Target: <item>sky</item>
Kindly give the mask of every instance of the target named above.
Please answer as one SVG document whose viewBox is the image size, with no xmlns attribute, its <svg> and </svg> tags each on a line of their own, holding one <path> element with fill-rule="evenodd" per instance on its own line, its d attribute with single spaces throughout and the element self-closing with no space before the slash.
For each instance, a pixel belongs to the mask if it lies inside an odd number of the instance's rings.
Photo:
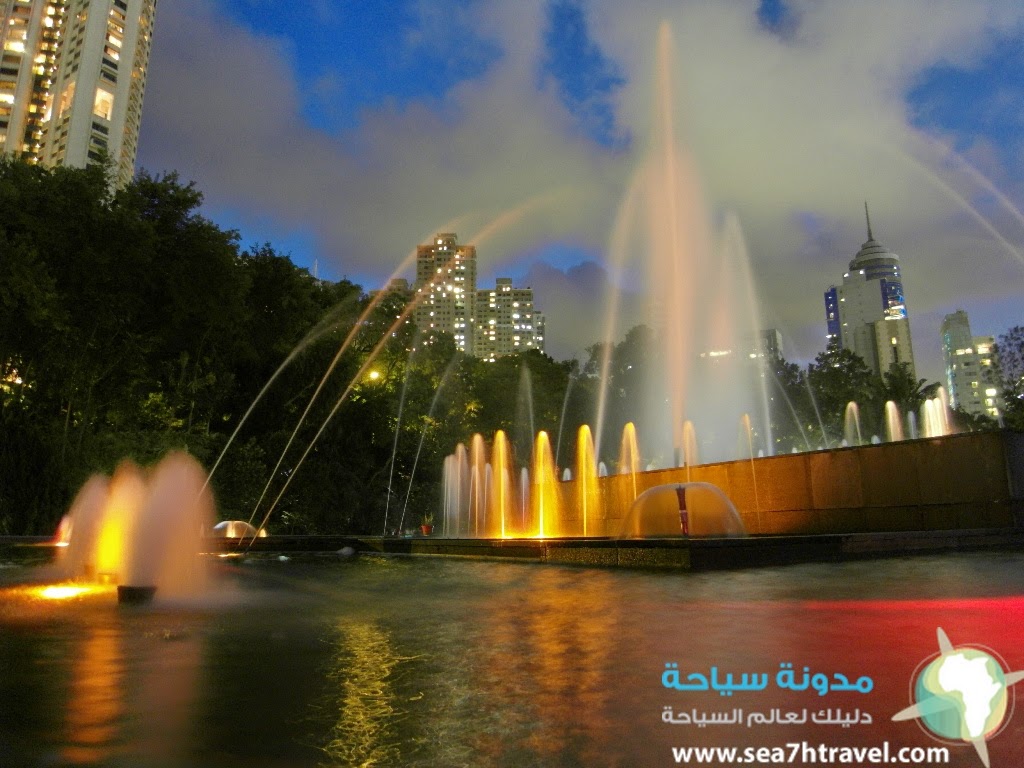
<svg viewBox="0 0 1024 768">
<path fill-rule="evenodd" d="M 205 194 L 203 213 L 221 226 L 238 230 L 244 247 L 266 242 L 325 279 L 351 278 L 368 290 L 382 286 L 416 247 L 443 230 L 477 246 L 480 287 L 503 275 L 535 290 L 536 306 L 547 314 L 548 353 L 560 360 L 580 355 L 601 336 L 610 284 L 622 290 L 620 331 L 642 320 L 644 243 L 638 240 L 628 262 L 612 261 L 614 233 L 639 169 L 652 162 L 658 29 L 667 29 L 672 43 L 670 110 L 713 228 L 732 215 L 740 222 L 765 326 L 782 331 L 785 357 L 805 364 L 825 347 L 823 292 L 841 277 L 866 236 L 863 207 L 868 201 L 875 238 L 900 255 L 919 376 L 941 379 L 939 323 L 951 311 L 967 309 L 974 333 L 996 335 L 1024 322 L 1024 11 L 1024 4 L 1002 0 L 654 0 L 307 0 L 180 0 L 158 8 L 137 164 L 152 174 L 176 171 Z"/>
</svg>

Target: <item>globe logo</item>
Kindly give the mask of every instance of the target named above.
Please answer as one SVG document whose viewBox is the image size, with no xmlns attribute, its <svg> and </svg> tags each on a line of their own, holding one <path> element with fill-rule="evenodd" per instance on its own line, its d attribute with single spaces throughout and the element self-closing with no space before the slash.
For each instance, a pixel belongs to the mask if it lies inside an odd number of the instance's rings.
<svg viewBox="0 0 1024 768">
<path fill-rule="evenodd" d="M 1009 704 L 1009 687 L 1024 678 L 1024 672 L 1006 672 L 995 657 L 977 648 L 969 647 L 954 647 L 940 627 L 937 631 L 940 654 L 923 667 L 913 682 L 914 704 L 895 715 L 892 720 L 920 719 L 927 730 L 939 738 L 967 742 L 973 745 L 986 768 L 990 765 L 986 740 L 997 733 L 1006 718 Z"/>
<path fill-rule="evenodd" d="M 925 667 L 915 682 L 914 696 L 921 712 L 921 719 L 927 728 L 940 737 L 968 741 L 987 736 L 998 730 L 1005 716 L 1008 698 L 1005 674 L 996 659 L 981 650 L 970 648 L 963 648 L 938 657 Z"/>
</svg>

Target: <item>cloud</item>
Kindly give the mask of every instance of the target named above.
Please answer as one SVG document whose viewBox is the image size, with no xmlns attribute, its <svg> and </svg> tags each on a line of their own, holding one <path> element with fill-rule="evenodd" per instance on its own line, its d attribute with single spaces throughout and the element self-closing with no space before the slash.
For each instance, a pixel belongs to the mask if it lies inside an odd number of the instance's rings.
<svg viewBox="0 0 1024 768">
<path fill-rule="evenodd" d="M 783 32 L 759 24 L 756 2 L 585 2 L 587 33 L 624 83 L 599 97 L 615 108 L 615 124 L 632 142 L 610 149 L 586 137 L 550 78 L 544 78 L 546 6 L 541 0 L 423 3 L 395 56 L 404 57 L 444 35 L 446 15 L 458 19 L 457 29 L 499 53 L 485 67 L 423 98 L 381 99 L 336 135 L 311 126 L 302 111 L 309 92 L 329 94 L 334 81 L 302 82 L 301 41 L 255 33 L 219 10 L 215 0 L 184 0 L 161 7 L 146 99 L 140 161 L 151 170 L 176 169 L 198 182 L 212 211 L 232 211 L 245 232 L 262 241 L 284 232 L 312 232 L 320 263 L 371 285 L 381 282 L 418 242 L 456 223 L 463 240 L 476 239 L 483 274 L 526 270 L 549 320 L 553 349 L 577 349 L 596 309 L 580 300 L 580 278 L 596 280 L 597 263 L 567 270 L 519 262 L 548 242 L 572 240 L 592 253 L 605 254 L 629 181 L 649 150 L 654 92 L 654 42 L 661 21 L 670 21 L 674 46 L 674 113 L 687 146 L 693 150 L 710 207 L 739 212 L 767 315 L 812 357 L 824 331 L 821 297 L 865 239 L 861 201 L 870 200 L 876 237 L 901 255 L 915 338 L 938 334 L 933 318 L 964 303 L 960 298 L 1020 294 L 1024 264 L 1005 246 L 1024 241 L 1024 227 L 970 172 L 913 124 L 906 94 L 929 68 L 975 66 L 998 39 L 1019 33 L 1024 10 L 1002 2 L 793 0 Z M 992 157 L 980 136 L 971 155 L 991 173 Z M 938 375 L 933 359 L 924 374 Z"/>
<path fill-rule="evenodd" d="M 305 125 L 293 59 L 300 54 L 289 41 L 253 33 L 237 26 L 204 0 L 191 0 L 163 14 L 147 99 L 142 163 L 152 169 L 177 168 L 200 184 L 211 206 L 240 210 L 269 227 L 292 228 L 299 222 L 317 233 L 323 259 L 336 259 L 348 273 L 382 278 L 419 241 L 454 219 L 467 221 L 467 234 L 487 230 L 490 242 L 481 258 L 497 262 L 553 233 L 587 229 L 614 205 L 614 194 L 603 177 L 611 163 L 587 140 L 566 135 L 567 116 L 552 94 L 534 89 L 531 69 L 539 42 L 539 24 L 526 3 L 516 5 L 515 13 L 491 9 L 477 20 L 481 30 L 522 28 L 517 45 L 507 49 L 500 66 L 479 79 L 458 85 L 439 103 L 392 106 L 365 112 L 357 132 L 332 137 Z M 494 223 L 503 219 L 509 223 L 504 231 Z"/>
<path fill-rule="evenodd" d="M 577 358 L 582 362 L 587 362 L 586 348 L 601 340 L 605 331 L 608 307 L 605 299 L 611 288 L 607 270 L 598 262 L 587 260 L 565 268 L 560 268 L 542 261 L 533 261 L 524 275 L 516 284 L 534 288 L 534 307 L 545 314 L 547 329 L 559 328 L 557 335 L 548 337 L 546 352 L 557 359 Z M 621 299 L 618 320 L 614 325 L 613 340 L 620 340 L 626 329 L 645 321 L 645 312 L 642 300 L 635 292 L 625 291 Z"/>
</svg>

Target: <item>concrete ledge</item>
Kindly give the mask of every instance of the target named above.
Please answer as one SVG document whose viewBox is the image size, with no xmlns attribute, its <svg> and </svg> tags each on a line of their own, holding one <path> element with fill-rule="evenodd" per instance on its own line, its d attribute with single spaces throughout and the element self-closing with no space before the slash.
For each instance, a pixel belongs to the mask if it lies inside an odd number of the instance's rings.
<svg viewBox="0 0 1024 768">
<path fill-rule="evenodd" d="M 964 551 L 1024 551 L 1024 531 L 1010 527 L 998 529 L 947 530 L 798 535 L 769 535 L 740 538 L 670 538 L 627 540 L 594 538 L 582 539 L 446 539 L 430 537 L 399 538 L 322 536 L 271 536 L 255 540 L 253 545 L 233 539 L 207 539 L 207 552 L 337 552 L 346 547 L 367 554 L 470 558 L 601 567 L 651 568 L 690 571 L 736 569 L 810 562 L 826 562 Z M 36 537 L 1 537 L 0 545 L 27 551 L 53 550 L 51 539 Z"/>
<path fill-rule="evenodd" d="M 350 537 L 286 537 L 272 536 L 257 540 L 251 551 L 314 552 L 336 551 L 348 545 L 363 553 L 469 558 L 601 567 L 650 568 L 690 571 L 733 569 L 811 562 L 827 562 L 932 553 L 984 550 L 1024 550 L 1024 531 L 1012 528 L 996 529 L 948 530 L 798 535 L 777 535 L 698 539 L 674 538 L 628 540 L 606 539 L 516 539 L 504 540 L 474 539 Z M 225 548 L 237 547 L 236 542 L 219 540 Z"/>
</svg>

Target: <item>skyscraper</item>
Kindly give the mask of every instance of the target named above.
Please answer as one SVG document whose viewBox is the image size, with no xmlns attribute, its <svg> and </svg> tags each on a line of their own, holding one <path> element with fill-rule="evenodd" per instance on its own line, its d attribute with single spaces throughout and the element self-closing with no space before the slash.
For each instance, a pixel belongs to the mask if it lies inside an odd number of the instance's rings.
<svg viewBox="0 0 1024 768">
<path fill-rule="evenodd" d="M 831 286 L 824 296 L 829 339 L 859 355 L 876 374 L 882 376 L 894 363 L 908 363 L 911 376 L 916 376 L 908 315 L 904 294 L 898 256 L 874 239 L 868 210 L 865 204 L 868 239 L 850 262 L 841 285 Z"/>
<path fill-rule="evenodd" d="M 115 185 L 124 186 L 133 176 L 157 0 L 0 0 L 0 47 L 0 151 L 49 166 L 64 165 L 83 167 L 107 157 L 113 164 Z"/>
<path fill-rule="evenodd" d="M 428 341 L 437 333 L 444 332 L 452 335 L 459 350 L 468 354 L 473 354 L 474 308 L 476 297 L 476 248 L 471 245 L 459 245 L 456 233 L 437 233 L 430 244 L 417 246 L 416 278 L 414 290 L 418 303 L 414 311 L 414 321 Z"/>
<path fill-rule="evenodd" d="M 959 310 L 954 313 L 946 315 L 940 328 L 947 389 L 951 405 L 974 415 L 982 415 L 998 419 L 1003 412 L 1004 406 L 1001 394 L 1000 378 L 994 352 L 994 336 L 972 336 L 968 317 L 965 311 Z"/>
<path fill-rule="evenodd" d="M 531 349 L 544 350 L 544 315 L 533 308 L 533 291 L 529 288 L 514 288 L 510 278 L 499 278 L 494 289 L 477 289 L 476 246 L 459 244 L 456 233 L 437 233 L 430 244 L 417 246 L 416 278 L 412 295 L 418 303 L 413 312 L 414 322 L 428 344 L 439 332 L 451 335 L 460 351 L 491 361 L 501 356 Z"/>
<path fill-rule="evenodd" d="M 544 315 L 535 310 L 532 288 L 514 288 L 512 278 L 498 278 L 494 289 L 477 290 L 476 298 L 476 322 L 474 355 L 485 360 L 492 361 L 502 356 L 535 349 L 544 352 Z"/>
</svg>

